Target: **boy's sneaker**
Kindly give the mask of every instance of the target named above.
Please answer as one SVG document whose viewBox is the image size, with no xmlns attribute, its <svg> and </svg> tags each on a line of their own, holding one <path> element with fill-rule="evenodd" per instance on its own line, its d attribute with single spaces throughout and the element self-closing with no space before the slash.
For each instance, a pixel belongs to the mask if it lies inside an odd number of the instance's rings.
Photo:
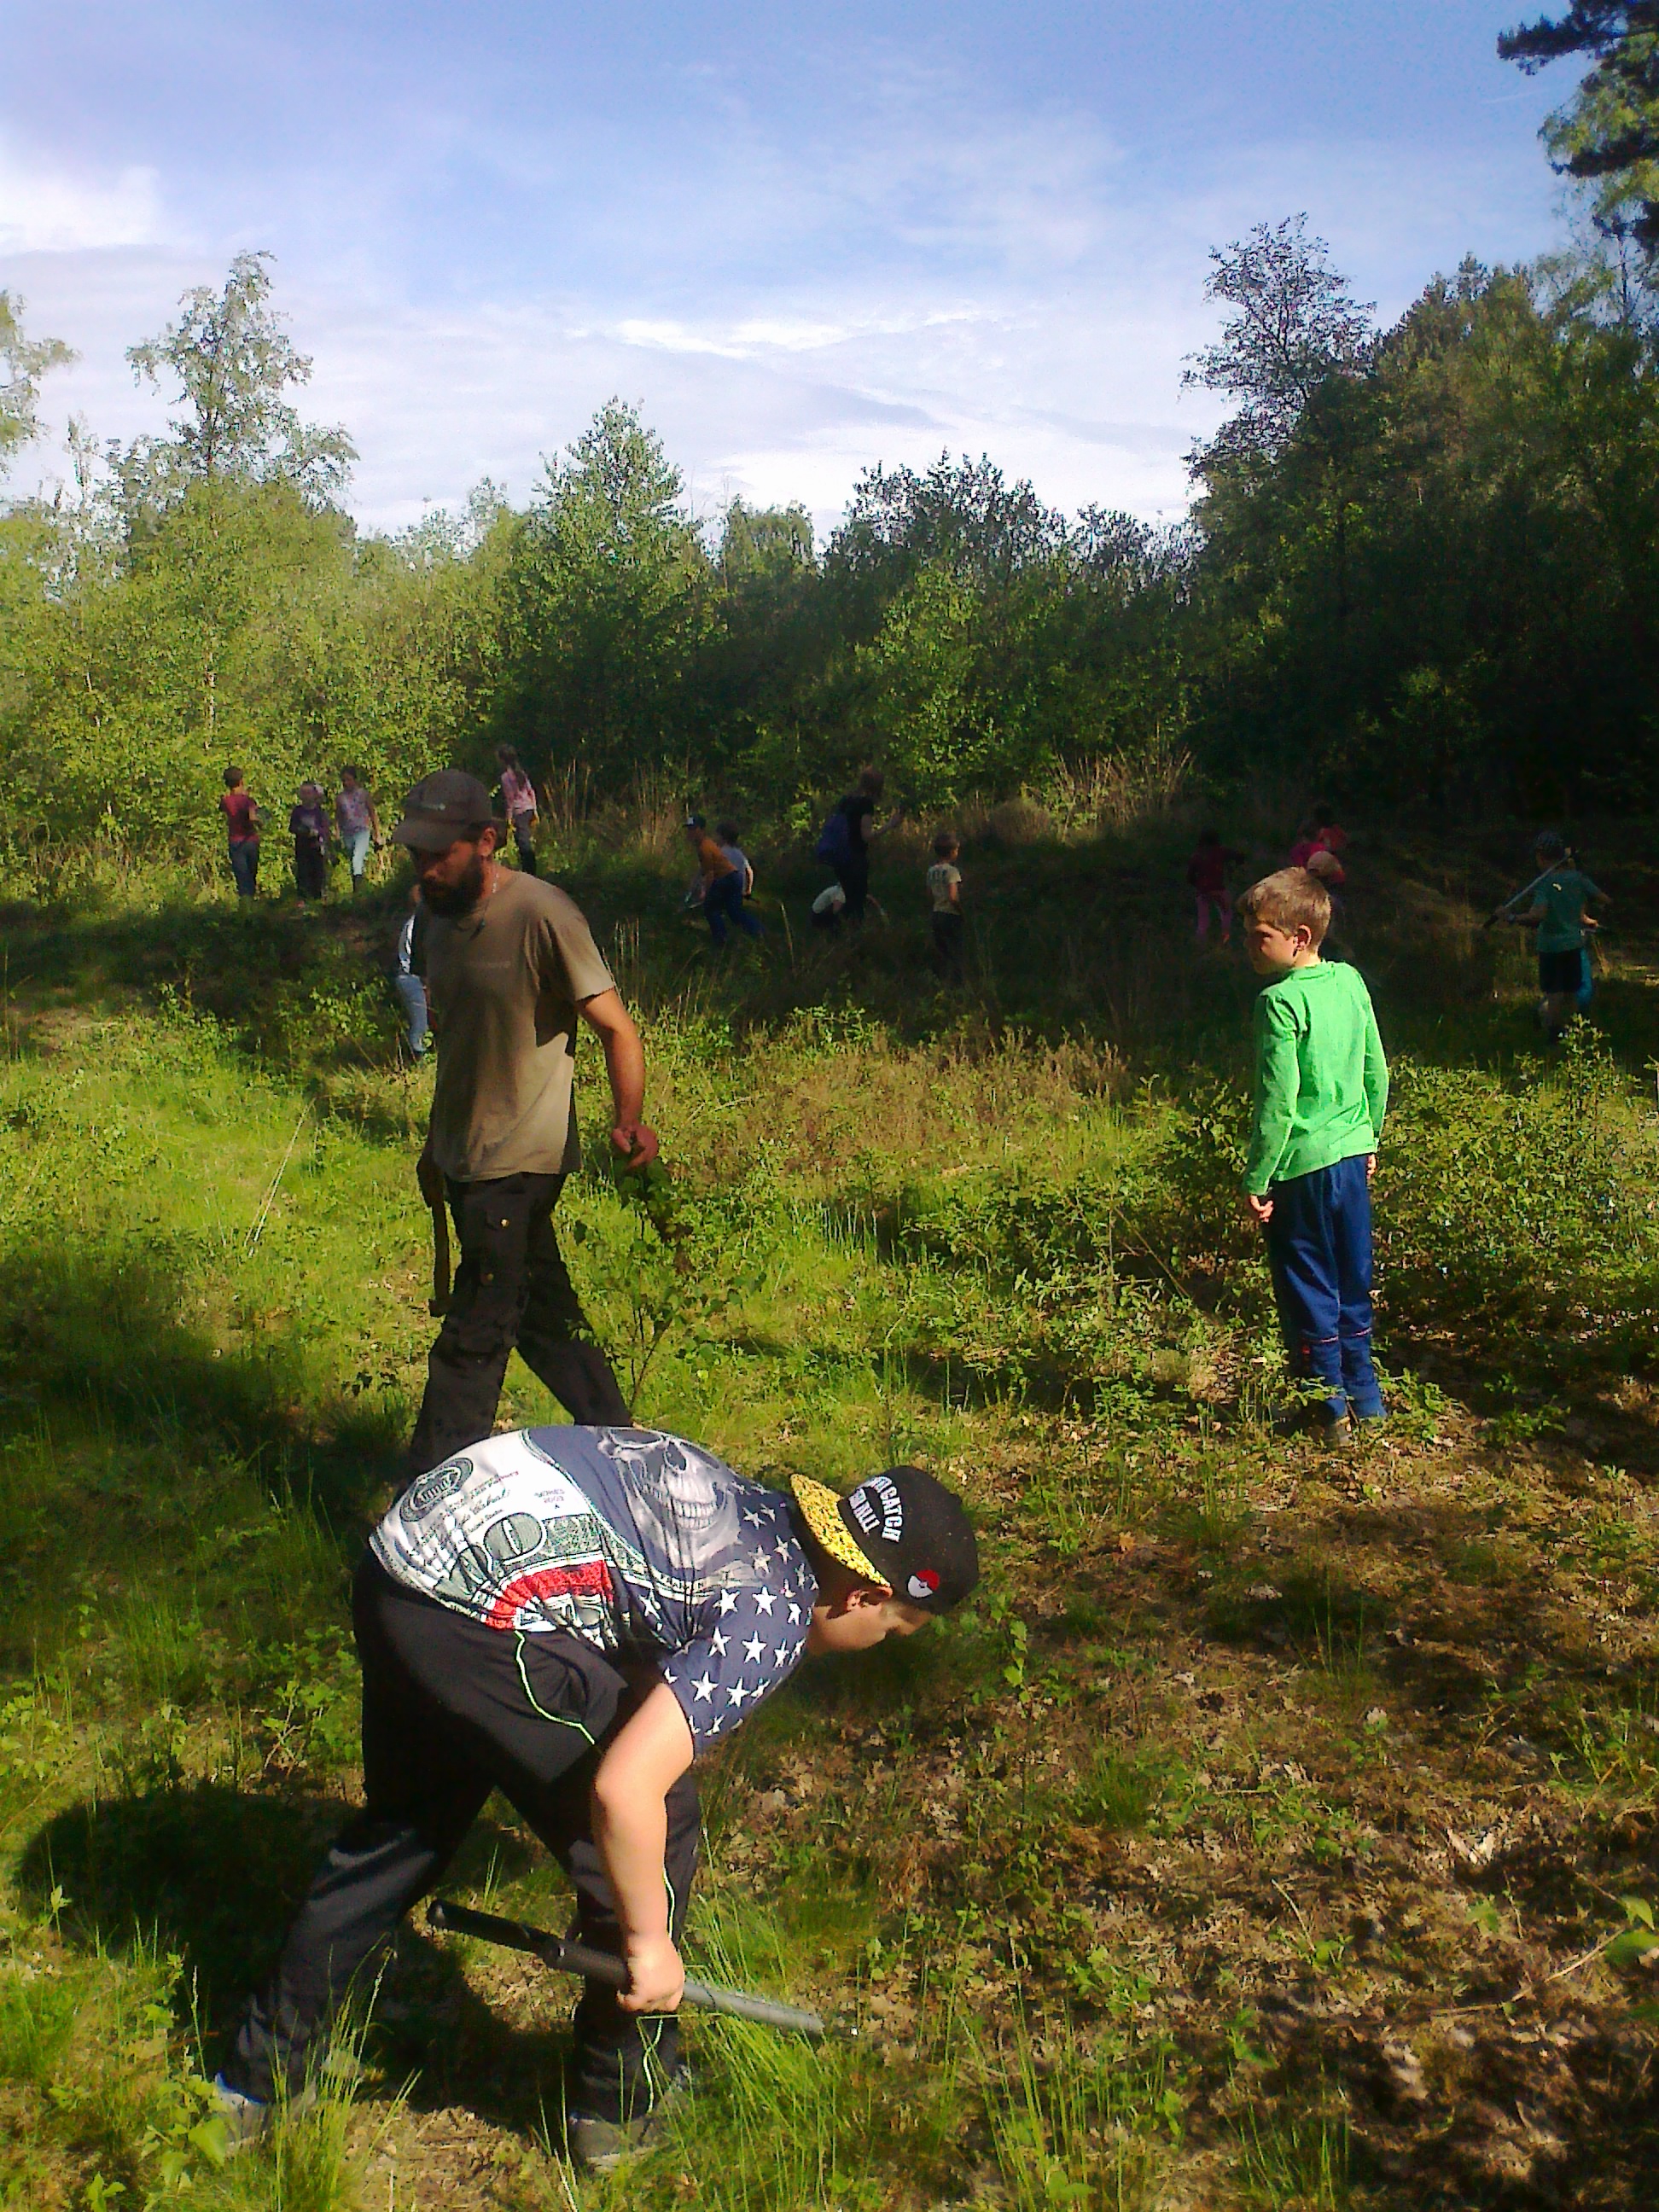
<svg viewBox="0 0 1659 2212">
<path fill-rule="evenodd" d="M 670 2083 L 647 2111 L 626 2120 L 610 2121 L 577 2111 L 567 2114 L 566 2146 L 574 2163 L 592 2172 L 609 2173 L 649 2146 L 648 2139 L 667 2111 L 684 2093 L 683 2076 Z"/>
<path fill-rule="evenodd" d="M 225 2156 L 233 2156 L 260 2142 L 270 2130 L 271 2117 L 270 2106 L 232 2087 L 221 2072 L 214 2080 L 214 2109 L 211 2117 L 222 2123 L 225 2137 Z"/>
<path fill-rule="evenodd" d="M 1353 1423 L 1346 1413 L 1339 1415 L 1322 1417 L 1317 1422 L 1315 1432 L 1322 1446 L 1328 1450 L 1343 1449 L 1351 1441 L 1353 1432 Z"/>
<path fill-rule="evenodd" d="M 1309 1404 L 1303 1404 L 1274 1419 L 1272 1426 L 1273 1435 L 1286 1441 L 1304 1437 L 1322 1441 L 1336 1441 L 1348 1433 L 1348 1414 L 1332 1413 L 1324 1401 Z"/>
<path fill-rule="evenodd" d="M 214 2078 L 214 2107 L 210 2118 L 222 2123 L 225 2138 L 225 2155 L 230 2158 L 264 2140 L 272 2126 L 276 2108 L 234 2088 L 221 2072 Z M 315 2083 L 308 2080 L 298 2093 L 288 2100 L 284 2109 L 289 2118 L 302 2118 L 314 2109 L 319 2100 Z"/>
</svg>

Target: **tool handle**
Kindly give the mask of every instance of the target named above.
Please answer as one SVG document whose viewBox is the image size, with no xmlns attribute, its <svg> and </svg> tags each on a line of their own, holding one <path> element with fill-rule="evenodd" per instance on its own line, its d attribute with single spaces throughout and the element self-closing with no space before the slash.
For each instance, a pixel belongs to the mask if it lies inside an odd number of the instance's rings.
<svg viewBox="0 0 1659 2212">
<path fill-rule="evenodd" d="M 748 1992 L 729 1990 L 688 1977 L 684 1985 L 684 2001 L 697 2007 L 763 2025 L 781 2031 L 798 2033 L 810 2039 L 822 2039 L 827 2033 L 823 2018 L 816 2012 L 793 2007 Z"/>
<path fill-rule="evenodd" d="M 428 1906 L 428 1923 L 438 1929 L 468 1935 L 538 1956 L 546 1966 L 618 1989 L 627 1988 L 630 1977 L 625 1963 L 614 1954 L 599 1952 L 528 1925 L 436 1899 Z M 826 2033 L 821 2015 L 745 1992 L 727 1990 L 688 1976 L 682 2002 L 817 2039 Z"/>
</svg>

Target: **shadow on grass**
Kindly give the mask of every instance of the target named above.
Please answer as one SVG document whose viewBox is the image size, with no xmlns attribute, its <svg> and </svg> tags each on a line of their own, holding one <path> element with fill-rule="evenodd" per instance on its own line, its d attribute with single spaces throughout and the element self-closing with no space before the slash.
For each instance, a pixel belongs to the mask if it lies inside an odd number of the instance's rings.
<svg viewBox="0 0 1659 2212">
<path fill-rule="evenodd" d="M 1427 2132 L 1413 2100 L 1421 2094 L 1399 2069 L 1398 2048 L 1375 2023 L 1352 2025 L 1303 2016 L 1276 2033 L 1275 2066 L 1259 2088 L 1259 2105 L 1273 2124 L 1316 2083 L 1340 2084 L 1349 2120 L 1347 2179 L 1389 2189 L 1388 2203 L 1407 2203 L 1425 2212 L 1534 2212 L 1558 2207 L 1633 2208 L 1650 2204 L 1659 2143 L 1659 2099 L 1653 2087 L 1651 2034 L 1571 2023 L 1551 2039 L 1526 2021 L 1509 2022 L 1496 2004 L 1476 2008 L 1459 2042 L 1440 2047 L 1436 2085 L 1446 2102 L 1444 2123 Z M 1382 2202 L 1370 2193 L 1351 2200 L 1345 2189 L 1340 2196 L 1310 2193 L 1293 2201 L 1312 2204 Z"/>
<path fill-rule="evenodd" d="M 179 1954 L 196 1976 L 204 2020 L 212 2023 L 270 1970 L 289 1915 L 298 1902 L 331 1836 L 344 1822 L 339 1799 L 245 1793 L 228 1785 L 205 1783 L 136 1796 L 87 1801 L 60 1812 L 34 1835 L 24 1852 L 16 1874 L 21 1896 L 38 1913 L 46 1913 L 59 1891 L 68 1900 L 56 1917 L 60 1936 L 82 1949 L 121 1954 L 139 1941 L 156 1938 L 163 1949 Z"/>
<path fill-rule="evenodd" d="M 247 1994 L 270 1975 L 286 1929 L 331 1839 L 350 1814 L 340 1800 L 308 1795 L 249 1793 L 223 1784 L 204 1783 L 142 1795 L 80 1802 L 58 1814 L 26 1847 L 16 1876 L 21 1898 L 40 1916 L 53 1911 L 60 1940 L 88 1954 L 118 1958 L 150 1943 L 180 1958 L 206 2038 L 210 2069 L 222 2062 Z M 483 2118 L 528 2134 L 558 2114 L 563 2020 L 579 1990 L 573 1979 L 549 1975 L 536 1984 L 536 2002 L 547 2024 L 529 2028 L 504 2019 L 468 1985 L 453 1946 L 427 1937 L 419 1905 L 400 1929 L 395 1955 L 381 1978 L 370 2035 L 370 2055 L 394 2085 L 418 2075 L 410 2100 L 417 2110 L 461 2103 Z M 444 1881 L 464 1893 L 500 1880 L 516 1881 L 551 1865 L 518 1831 L 486 1815 L 476 1824 Z"/>
<path fill-rule="evenodd" d="M 855 1005 L 905 1040 L 921 1041 L 967 1018 L 994 1032 L 1012 1025 L 1037 1042 L 1086 1036 L 1178 1083 L 1188 1066 L 1246 1068 L 1255 979 L 1238 953 L 1198 952 L 1188 942 L 1182 877 L 1191 831 L 1176 818 L 1101 832 L 1093 841 L 969 848 L 975 988 L 946 1006 L 928 965 L 922 854 L 879 857 L 874 886 L 890 921 L 828 939 L 811 928 L 807 908 L 826 877 L 797 847 L 758 847 L 768 902 L 782 900 L 792 919 L 788 930 L 769 902 L 772 933 L 760 959 L 720 959 L 683 916 L 678 868 L 635 854 L 606 854 L 581 844 L 551 856 L 556 878 L 583 906 L 602 945 L 626 939 L 625 988 L 647 1009 L 714 1008 L 739 1029 L 767 1029 L 812 1006 Z M 314 985 L 332 990 L 384 975 L 408 880 L 400 872 L 364 897 L 301 912 L 290 900 L 167 899 L 150 909 L 10 906 L 0 910 L 14 1001 L 83 1006 L 135 994 L 154 1004 L 171 989 L 224 1023 L 244 1043 L 297 1074 L 318 1055 L 293 1024 L 294 1002 Z M 1512 886 L 1495 855 L 1447 874 L 1447 850 L 1380 837 L 1351 885 L 1338 942 L 1370 981 L 1390 1047 L 1443 1066 L 1504 1071 L 1536 1048 L 1523 989 L 1530 954 L 1510 933 L 1477 928 L 1477 916 Z M 1644 950 L 1637 939 L 1618 949 L 1627 969 L 1599 986 L 1594 1017 L 1626 1068 L 1644 1067 L 1659 1050 L 1659 992 L 1627 958 Z M 388 992 L 374 1051 L 389 1050 L 397 1018 Z M 1279 855 L 1262 846 L 1249 865 L 1265 874 Z"/>
<path fill-rule="evenodd" d="M 366 1396 L 338 1407 L 328 1435 L 319 1437 L 295 1390 L 295 1362 L 278 1339 L 257 1351 L 225 1352 L 181 1312 L 183 1290 L 193 1279 L 193 1255 L 152 1231 L 114 1247 L 68 1243 L 9 1250 L 0 1274 L 0 1437 L 27 1437 L 59 1418 L 127 1437 L 162 1443 L 190 1462 L 225 1456 L 251 1469 L 273 1498 L 307 1493 L 338 1531 L 363 1527 L 378 1486 L 397 1475 L 401 1463 L 403 1410 Z"/>
</svg>

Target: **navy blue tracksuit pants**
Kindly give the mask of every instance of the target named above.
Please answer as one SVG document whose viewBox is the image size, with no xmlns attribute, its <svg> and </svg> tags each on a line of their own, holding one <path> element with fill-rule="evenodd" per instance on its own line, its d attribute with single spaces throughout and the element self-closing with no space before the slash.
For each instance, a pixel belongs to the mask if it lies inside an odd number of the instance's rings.
<svg viewBox="0 0 1659 2212">
<path fill-rule="evenodd" d="M 758 939 L 763 933 L 758 919 L 745 905 L 743 894 L 743 878 L 735 871 L 707 884 L 702 902 L 712 940 L 718 947 L 726 944 L 727 922 L 735 924 L 751 938 Z"/>
<path fill-rule="evenodd" d="M 1267 1231 L 1268 1255 L 1280 1324 L 1293 1372 L 1298 1381 L 1320 1391 L 1330 1417 L 1376 1418 L 1385 1410 L 1370 1356 L 1372 1260 L 1370 1196 L 1364 1155 L 1272 1185 L 1273 1208 Z"/>
</svg>

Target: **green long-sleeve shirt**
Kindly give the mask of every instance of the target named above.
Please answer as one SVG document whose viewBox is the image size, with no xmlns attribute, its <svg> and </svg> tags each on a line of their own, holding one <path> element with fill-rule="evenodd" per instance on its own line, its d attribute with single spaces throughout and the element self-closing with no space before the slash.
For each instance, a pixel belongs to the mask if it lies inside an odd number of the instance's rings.
<svg viewBox="0 0 1659 2212">
<path fill-rule="evenodd" d="M 1376 1150 L 1388 1102 L 1388 1071 L 1370 994 L 1357 969 L 1344 962 L 1319 962 L 1287 971 L 1261 992 L 1254 1014 L 1256 1066 L 1255 1125 L 1246 1172 L 1246 1189 L 1252 1194 L 1265 1194 L 1270 1186 Z"/>
</svg>

